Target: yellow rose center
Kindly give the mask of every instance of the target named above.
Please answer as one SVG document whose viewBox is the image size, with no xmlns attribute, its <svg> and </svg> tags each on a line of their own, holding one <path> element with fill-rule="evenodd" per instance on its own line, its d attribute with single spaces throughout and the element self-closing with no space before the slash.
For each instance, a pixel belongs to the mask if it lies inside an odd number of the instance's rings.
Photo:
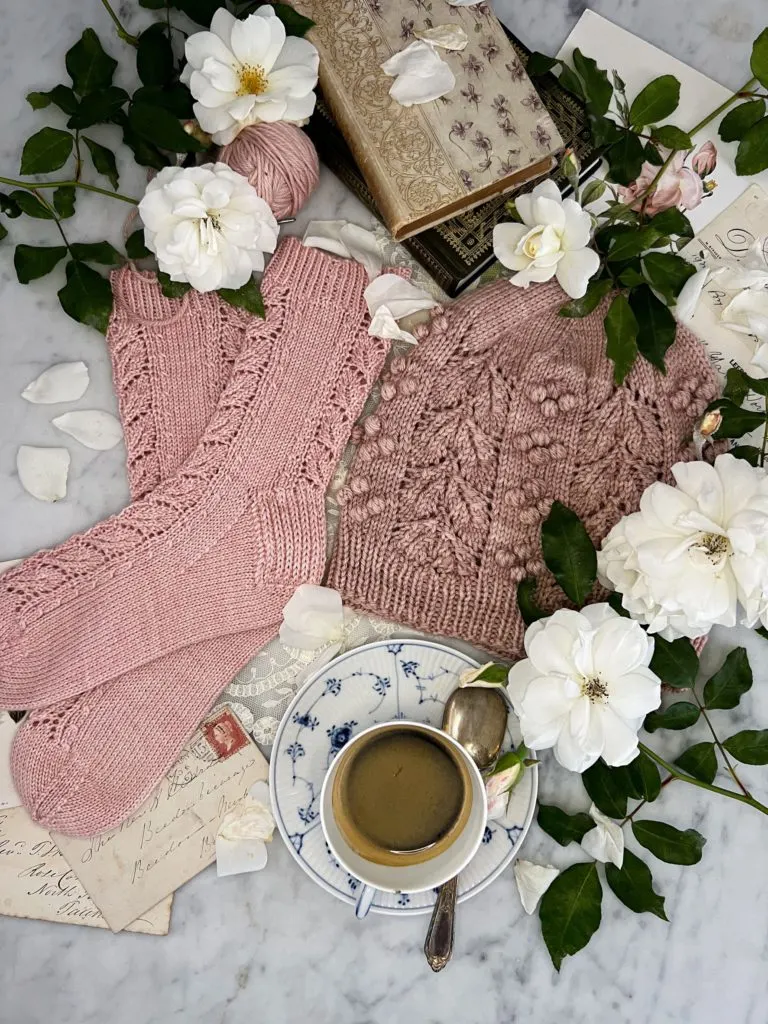
<svg viewBox="0 0 768 1024">
<path fill-rule="evenodd" d="M 727 537 L 718 534 L 710 533 L 703 533 L 698 539 L 697 548 L 702 551 L 713 565 L 719 564 L 732 553 L 731 544 Z"/>
<path fill-rule="evenodd" d="M 266 91 L 268 84 L 267 74 L 264 68 L 259 65 L 241 65 L 239 72 L 239 86 L 237 95 L 241 96 L 252 95 L 258 95 Z"/>
<path fill-rule="evenodd" d="M 604 703 L 607 699 L 608 691 L 605 683 L 599 677 L 583 678 L 581 684 L 581 693 L 593 703 Z"/>
<path fill-rule="evenodd" d="M 524 254 L 531 259 L 535 259 L 539 252 L 542 242 L 542 233 L 541 231 L 527 238 L 524 245 Z"/>
</svg>

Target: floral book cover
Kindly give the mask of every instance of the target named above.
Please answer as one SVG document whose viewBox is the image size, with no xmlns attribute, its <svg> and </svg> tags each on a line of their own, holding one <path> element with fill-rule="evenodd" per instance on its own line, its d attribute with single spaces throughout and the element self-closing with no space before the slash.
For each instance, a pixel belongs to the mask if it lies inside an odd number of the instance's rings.
<svg viewBox="0 0 768 1024">
<path fill-rule="evenodd" d="M 563 142 L 554 122 L 529 79 L 499 21 L 486 4 L 457 8 L 441 0 L 306 0 L 299 0 L 295 7 L 316 23 L 308 35 L 321 52 L 320 83 L 326 100 L 377 203 L 385 224 L 398 241 L 536 177 L 549 173 Z M 412 42 L 416 32 L 447 23 L 464 28 L 470 43 L 463 51 L 441 51 L 457 80 L 449 94 L 431 102 L 405 107 L 388 95 L 394 80 L 381 69 L 381 64 Z"/>
<path fill-rule="evenodd" d="M 495 260 L 492 245 L 493 227 L 505 218 L 506 195 L 496 197 L 405 240 L 404 245 L 449 296 L 457 295 L 485 272 Z M 536 79 L 536 88 L 557 127 L 566 147 L 573 148 L 581 164 L 583 179 L 593 174 L 599 163 L 599 155 L 592 144 L 585 107 L 576 97 L 561 87 L 555 75 L 548 73 Z M 377 205 L 321 93 L 314 113 L 306 128 L 323 161 L 374 214 L 380 217 Z M 503 25 L 513 47 L 519 75 L 524 73 L 531 51 Z M 555 181 L 564 193 L 569 187 L 567 181 L 556 174 Z M 529 190 L 535 181 L 514 190 L 515 194 Z"/>
</svg>

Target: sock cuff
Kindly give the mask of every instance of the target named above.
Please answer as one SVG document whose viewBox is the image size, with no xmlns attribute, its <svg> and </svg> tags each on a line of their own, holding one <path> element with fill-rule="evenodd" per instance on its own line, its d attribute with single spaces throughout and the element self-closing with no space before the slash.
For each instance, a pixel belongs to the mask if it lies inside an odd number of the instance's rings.
<svg viewBox="0 0 768 1024">
<path fill-rule="evenodd" d="M 296 237 L 285 237 L 272 257 L 265 273 L 263 284 L 267 306 L 270 292 L 289 291 L 301 307 L 309 304 L 337 309 L 343 308 L 348 316 L 367 309 L 362 293 L 367 285 L 367 273 L 362 265 L 351 259 L 343 259 L 316 248 L 306 246 Z"/>
</svg>

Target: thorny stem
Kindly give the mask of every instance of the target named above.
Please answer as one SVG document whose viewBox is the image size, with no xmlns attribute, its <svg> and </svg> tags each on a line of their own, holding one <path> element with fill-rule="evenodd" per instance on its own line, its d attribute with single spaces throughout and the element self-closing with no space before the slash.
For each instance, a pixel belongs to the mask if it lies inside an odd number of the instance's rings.
<svg viewBox="0 0 768 1024">
<path fill-rule="evenodd" d="M 102 0 L 103 5 L 113 22 L 115 26 L 118 36 L 126 43 L 135 47 L 138 47 L 138 38 L 127 32 L 112 8 L 108 0 Z"/>
<path fill-rule="evenodd" d="M 657 753 L 641 742 L 638 748 L 675 778 L 695 786 L 751 806 L 768 816 L 768 807 L 758 801 L 753 797 L 722 788 L 702 781 L 682 772 L 673 765 L 665 760 Z"/>
<path fill-rule="evenodd" d="M 688 134 L 692 137 L 708 125 L 723 113 L 748 90 L 757 82 L 757 77 L 752 77 L 749 81 L 691 129 Z M 664 161 L 644 193 L 637 197 L 635 201 L 642 200 L 642 212 L 644 213 L 647 202 L 655 191 L 661 178 L 679 150 L 672 150 Z"/>
<path fill-rule="evenodd" d="M 723 758 L 725 764 L 731 776 L 736 784 L 745 796 L 750 797 L 752 796 L 738 777 L 731 761 L 726 751 L 715 732 L 714 728 L 704 706 L 693 688 L 691 692 L 700 710 L 702 716 L 707 725 L 715 743 Z"/>
<path fill-rule="evenodd" d="M 34 193 L 39 189 L 66 187 L 76 187 L 90 191 L 134 205 L 138 205 L 138 200 L 100 187 L 76 180 L 63 180 L 59 181 L 31 183 L 5 177 L 0 177 L 0 183 L 24 189 Z"/>
</svg>

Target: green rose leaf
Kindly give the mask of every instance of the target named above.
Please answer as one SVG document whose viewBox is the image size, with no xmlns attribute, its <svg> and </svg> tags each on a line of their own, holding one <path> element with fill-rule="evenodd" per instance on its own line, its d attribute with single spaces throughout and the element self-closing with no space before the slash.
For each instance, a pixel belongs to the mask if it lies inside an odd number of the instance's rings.
<svg viewBox="0 0 768 1024">
<path fill-rule="evenodd" d="M 12 219 L 14 219 L 21 215 L 22 210 L 16 200 L 9 195 L 0 192 L 0 212 Z"/>
<path fill-rule="evenodd" d="M 577 47 L 572 56 L 575 69 L 582 80 L 589 110 L 597 116 L 605 115 L 608 111 L 613 94 L 613 87 L 605 70 L 598 67 L 595 60 L 584 55 Z"/>
<path fill-rule="evenodd" d="M 724 740 L 723 745 L 728 752 L 740 762 L 753 765 L 763 765 L 768 764 L 768 730 L 744 730 Z"/>
<path fill-rule="evenodd" d="M 67 219 L 75 214 L 76 190 L 74 186 L 63 186 L 54 190 L 52 200 L 54 208 L 61 219 Z"/>
<path fill-rule="evenodd" d="M 192 97 L 188 87 L 180 82 L 176 82 L 171 85 L 163 87 L 157 86 L 141 86 L 133 95 L 133 102 L 162 107 L 179 119 L 184 120 L 191 119 L 194 114 Z"/>
<path fill-rule="evenodd" d="M 113 86 L 90 94 L 83 98 L 74 114 L 69 119 L 67 123 L 68 128 L 80 130 L 87 128 L 95 124 L 110 122 L 114 117 L 116 113 L 129 99 L 128 93 L 123 89 Z"/>
<path fill-rule="evenodd" d="M 67 283 L 59 290 L 58 295 L 62 307 L 69 316 L 78 321 L 93 327 L 101 332 L 106 333 L 112 308 L 112 292 L 108 281 L 84 263 L 76 260 L 72 260 L 66 264 Z"/>
<path fill-rule="evenodd" d="M 131 105 L 128 117 L 130 127 L 137 135 L 160 148 L 176 152 L 198 152 L 204 149 L 203 145 L 186 132 L 176 117 L 165 109 L 145 103 L 136 103 Z"/>
<path fill-rule="evenodd" d="M 719 128 L 720 137 L 727 142 L 740 141 L 751 127 L 764 117 L 766 112 L 766 107 L 764 99 L 756 99 L 742 104 L 731 110 L 723 119 Z"/>
<path fill-rule="evenodd" d="M 92 28 L 86 28 L 78 42 L 67 53 L 65 59 L 66 67 L 73 83 L 74 91 L 82 97 L 101 89 L 105 89 L 110 85 L 118 62 L 104 52 L 98 36 Z"/>
<path fill-rule="evenodd" d="M 610 279 L 604 280 L 593 280 L 588 284 L 586 292 L 582 298 L 572 300 L 560 308 L 558 316 L 569 318 L 582 318 L 592 313 L 611 290 L 612 286 Z"/>
<path fill-rule="evenodd" d="M 560 60 L 544 54 L 535 50 L 529 57 L 526 67 L 528 75 L 532 77 L 539 77 L 549 72 L 554 68 L 561 64 Z"/>
<path fill-rule="evenodd" d="M 669 305 L 673 305 L 686 281 L 696 273 L 696 268 L 681 256 L 670 253 L 660 252 L 649 252 L 644 257 L 643 264 L 647 277 L 652 285 L 665 299 Z"/>
<path fill-rule="evenodd" d="M 141 33 L 139 37 L 136 58 L 138 75 L 144 86 L 163 86 L 171 82 L 175 73 L 173 51 L 167 35 L 165 26 L 161 23 L 155 23 Z"/>
<path fill-rule="evenodd" d="M 555 969 L 559 971 L 564 957 L 574 954 L 585 947 L 601 923 L 601 911 L 602 891 L 595 862 L 575 864 L 563 871 L 554 881 L 541 899 L 539 913 L 542 933 Z"/>
<path fill-rule="evenodd" d="M 53 103 L 61 109 L 66 115 L 73 115 L 78 106 L 78 99 L 74 92 L 69 86 L 57 85 L 51 90 L 44 92 L 30 92 L 26 98 L 34 110 L 46 108 Z"/>
<path fill-rule="evenodd" d="M 735 162 L 737 175 L 744 176 L 757 174 L 768 168 L 768 117 L 764 117 L 746 131 L 738 147 Z"/>
<path fill-rule="evenodd" d="M 630 613 L 623 607 L 622 600 L 622 595 L 618 593 L 613 593 L 608 596 L 607 602 L 614 611 L 619 615 L 623 617 L 630 618 Z"/>
<path fill-rule="evenodd" d="M 624 130 L 620 139 L 608 149 L 605 155 L 609 165 L 610 180 L 622 185 L 629 185 L 640 175 L 645 158 L 645 152 L 641 140 L 634 134 Z"/>
<path fill-rule="evenodd" d="M 750 379 L 739 367 L 732 367 L 727 371 L 726 378 L 726 383 L 723 389 L 723 397 L 727 398 L 739 406 L 744 402 L 750 390 Z"/>
<path fill-rule="evenodd" d="M 638 230 L 631 228 L 627 228 L 612 237 L 608 255 L 608 262 L 619 262 L 631 259 L 643 253 L 658 238 L 657 233 L 651 226 Z"/>
<path fill-rule="evenodd" d="M 635 913 L 650 912 L 665 921 L 668 920 L 664 908 L 664 898 L 654 891 L 651 871 L 644 862 L 629 850 L 625 849 L 621 870 L 611 863 L 605 865 L 606 880 L 610 888 L 621 902 Z"/>
<path fill-rule="evenodd" d="M 598 117 L 593 114 L 589 114 L 588 119 L 590 130 L 594 144 L 598 148 L 612 146 L 623 138 L 624 130 L 614 121 L 608 117 Z"/>
<path fill-rule="evenodd" d="M 124 261 L 124 257 L 116 248 L 106 241 L 92 243 L 72 243 L 71 248 L 72 254 L 75 259 L 88 263 L 95 263 L 107 266 L 115 266 L 120 264 Z"/>
<path fill-rule="evenodd" d="M 686 750 L 675 760 L 675 764 L 693 777 L 709 784 L 713 783 L 717 770 L 717 761 L 714 742 L 701 742 L 691 746 Z"/>
<path fill-rule="evenodd" d="M 9 195 L 8 199 L 16 205 L 22 213 L 37 219 L 54 219 L 53 213 L 34 195 L 30 192 L 20 190 L 16 190 Z"/>
<path fill-rule="evenodd" d="M 658 635 L 654 635 L 654 653 L 650 665 L 651 670 L 667 685 L 677 688 L 692 689 L 698 671 L 699 663 L 698 657 L 689 639 L 682 637 L 671 642 Z"/>
<path fill-rule="evenodd" d="M 664 357 L 669 347 L 673 344 L 676 334 L 676 321 L 667 307 L 656 297 L 648 286 L 641 286 L 630 293 L 629 302 L 638 324 L 637 345 L 639 352 L 663 373 L 665 373 Z"/>
<path fill-rule="evenodd" d="M 139 0 L 139 6 L 146 9 L 155 10 L 165 9 L 166 5 L 166 0 Z"/>
<path fill-rule="evenodd" d="M 566 846 L 573 842 L 580 843 L 586 833 L 595 827 L 595 822 L 587 813 L 581 812 L 574 814 L 569 814 L 555 805 L 546 805 L 540 804 L 537 816 L 537 822 L 544 831 L 562 846 Z"/>
<path fill-rule="evenodd" d="M 28 139 L 23 148 L 20 171 L 24 175 L 34 175 L 44 173 L 58 169 L 63 165 L 71 154 L 74 141 L 73 137 L 69 132 L 49 127 L 45 127 Z"/>
<path fill-rule="evenodd" d="M 582 781 L 589 796 L 598 809 L 611 818 L 619 819 L 625 817 L 627 810 L 627 785 L 628 779 L 624 772 L 609 768 L 602 760 L 598 760 L 582 773 Z"/>
<path fill-rule="evenodd" d="M 657 237 L 677 235 L 688 238 L 694 237 L 694 231 L 688 218 L 677 208 L 671 208 L 655 215 L 650 222 L 650 226 L 657 232 Z"/>
<path fill-rule="evenodd" d="M 171 5 L 185 14 L 198 24 L 202 25 L 207 28 L 209 27 L 213 16 L 217 9 L 226 6 L 225 0 L 171 0 Z"/>
<path fill-rule="evenodd" d="M 275 12 L 285 27 L 287 35 L 302 37 L 315 25 L 315 22 L 299 14 L 294 8 L 287 4 L 278 2 L 273 4 Z"/>
<path fill-rule="evenodd" d="M 627 288 L 635 288 L 646 283 L 645 277 L 633 266 L 628 266 L 619 276 L 619 282 Z"/>
<path fill-rule="evenodd" d="M 762 454 L 760 449 L 754 446 L 737 446 L 731 449 L 729 453 L 735 457 L 748 461 L 750 465 L 756 467 L 760 466 Z"/>
<path fill-rule="evenodd" d="M 712 436 L 717 439 L 724 438 L 737 438 L 764 426 L 766 418 L 765 414 L 739 407 L 728 398 L 714 400 L 707 408 L 707 412 L 716 410 L 720 412 L 722 421 Z"/>
<path fill-rule="evenodd" d="M 242 308 L 254 315 L 264 319 L 266 314 L 262 294 L 260 288 L 252 276 L 245 285 L 238 289 L 219 289 L 218 293 L 221 298 L 232 306 Z"/>
<path fill-rule="evenodd" d="M 150 251 L 146 246 L 144 240 L 144 232 L 143 228 L 139 228 L 128 237 L 125 244 L 128 257 L 133 260 L 140 259 L 151 255 Z"/>
<path fill-rule="evenodd" d="M 686 729 L 696 723 L 700 714 L 700 709 L 692 702 L 680 701 L 670 705 L 664 709 L 650 712 L 645 718 L 643 726 L 647 732 L 652 733 L 659 729 L 678 730 Z"/>
<path fill-rule="evenodd" d="M 14 253 L 14 264 L 19 282 L 24 284 L 44 276 L 51 272 L 55 267 L 67 254 L 67 246 L 32 246 L 24 244 L 18 244 Z"/>
<path fill-rule="evenodd" d="M 703 693 L 704 705 L 707 710 L 723 710 L 737 707 L 742 696 L 752 687 L 753 677 L 746 650 L 740 647 L 731 651 L 722 666 L 705 684 Z"/>
<path fill-rule="evenodd" d="M 634 128 L 640 129 L 648 125 L 653 125 L 670 116 L 678 108 L 680 95 L 680 83 L 673 75 L 664 75 L 653 80 L 639 93 L 631 105 L 629 114 L 630 122 Z"/>
<path fill-rule="evenodd" d="M 116 121 L 122 127 L 123 135 L 123 141 L 131 150 L 137 163 L 142 166 L 149 167 L 159 170 L 168 165 L 170 161 L 157 147 L 144 139 L 132 129 L 124 112 L 120 111 Z"/>
<path fill-rule="evenodd" d="M 583 208 L 598 200 L 605 194 L 607 187 L 605 181 L 596 178 L 586 184 L 581 194 L 580 201 Z"/>
<path fill-rule="evenodd" d="M 661 860 L 670 863 L 682 865 L 691 865 L 700 862 L 706 839 L 694 829 L 682 831 L 664 822 L 649 820 L 632 821 L 632 830 L 635 837 L 640 844 Z"/>
<path fill-rule="evenodd" d="M 113 152 L 106 147 L 96 142 L 88 137 L 82 137 L 90 153 L 93 164 L 96 171 L 108 179 L 113 189 L 117 190 L 119 184 L 119 180 L 115 157 Z"/>
<path fill-rule="evenodd" d="M 751 57 L 751 68 L 754 76 L 756 77 L 763 87 L 768 88 L 768 28 L 765 28 L 754 42 Z"/>
<path fill-rule="evenodd" d="M 541 610 L 536 601 L 536 596 L 537 580 L 534 578 L 527 578 L 520 581 L 517 587 L 517 601 L 520 612 L 524 622 L 528 626 L 533 622 L 545 617 L 548 613 Z"/>
<path fill-rule="evenodd" d="M 644 799 L 649 802 L 653 802 L 660 794 L 661 786 L 661 781 L 657 764 L 641 750 L 637 757 L 627 765 L 625 769 L 634 789 L 637 794 L 636 799 Z"/>
<path fill-rule="evenodd" d="M 646 160 L 654 166 L 661 167 L 664 162 L 664 159 L 656 146 L 649 142 L 645 147 L 645 152 Z"/>
<path fill-rule="evenodd" d="M 607 340 L 606 354 L 614 364 L 614 379 L 617 384 L 621 384 L 632 369 L 638 354 L 637 342 L 638 322 L 625 295 L 620 293 L 613 300 L 604 321 L 604 328 Z"/>
<path fill-rule="evenodd" d="M 549 514 L 541 529 L 542 550 L 545 563 L 566 595 L 578 606 L 583 605 L 593 586 L 597 573 L 597 560 L 595 548 L 582 522 L 574 512 L 558 501 L 554 501 Z"/>
<path fill-rule="evenodd" d="M 656 142 L 670 150 L 691 150 L 694 145 L 692 140 L 689 134 L 674 125 L 655 126 L 652 133 Z"/>
<path fill-rule="evenodd" d="M 176 282 L 172 281 L 169 275 L 161 271 L 157 271 L 157 277 L 161 287 L 162 294 L 167 298 L 179 298 L 186 294 L 191 288 L 190 284 L 186 282 Z"/>
<path fill-rule="evenodd" d="M 562 88 L 576 96 L 581 102 L 586 102 L 586 98 L 583 86 L 579 77 L 568 65 L 563 64 L 561 70 L 558 81 Z"/>
</svg>

